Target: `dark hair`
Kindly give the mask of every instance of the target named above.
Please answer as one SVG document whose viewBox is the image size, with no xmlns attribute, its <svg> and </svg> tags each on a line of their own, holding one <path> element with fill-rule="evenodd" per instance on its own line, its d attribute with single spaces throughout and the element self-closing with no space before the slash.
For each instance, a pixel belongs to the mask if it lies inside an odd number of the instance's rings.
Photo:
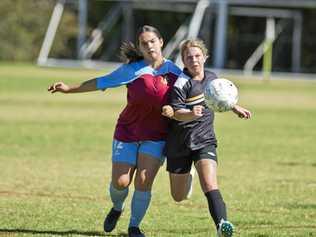
<svg viewBox="0 0 316 237">
<path fill-rule="evenodd" d="M 159 31 L 155 27 L 147 25 L 144 25 L 138 29 L 136 36 L 136 46 L 131 42 L 125 42 L 121 45 L 120 50 L 120 56 L 121 60 L 125 63 L 130 63 L 141 60 L 144 58 L 142 54 L 139 50 L 138 48 L 139 42 L 139 36 L 143 33 L 148 32 L 152 32 L 160 39 L 162 39 L 162 37 Z"/>
</svg>

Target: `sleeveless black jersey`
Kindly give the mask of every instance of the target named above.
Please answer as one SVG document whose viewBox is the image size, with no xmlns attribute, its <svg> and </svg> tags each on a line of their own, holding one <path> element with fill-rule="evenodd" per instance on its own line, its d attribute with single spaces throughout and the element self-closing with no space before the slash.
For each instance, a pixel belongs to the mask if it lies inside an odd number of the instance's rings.
<svg viewBox="0 0 316 237">
<path fill-rule="evenodd" d="M 184 156 L 195 150 L 201 149 L 210 144 L 218 145 L 216 138 L 213 125 L 214 119 L 214 114 L 213 110 L 209 109 L 204 98 L 204 93 L 207 83 L 217 77 L 213 72 L 205 71 L 203 80 L 199 81 L 197 80 L 193 80 L 187 70 L 184 70 L 175 83 L 170 95 L 169 101 L 174 110 L 176 111 L 183 108 L 192 110 L 193 106 L 197 105 L 201 105 L 205 108 L 203 111 L 203 116 L 191 121 L 184 122 L 171 119 L 169 123 L 169 127 L 165 150 L 165 155 L 168 157 L 175 157 Z"/>
</svg>

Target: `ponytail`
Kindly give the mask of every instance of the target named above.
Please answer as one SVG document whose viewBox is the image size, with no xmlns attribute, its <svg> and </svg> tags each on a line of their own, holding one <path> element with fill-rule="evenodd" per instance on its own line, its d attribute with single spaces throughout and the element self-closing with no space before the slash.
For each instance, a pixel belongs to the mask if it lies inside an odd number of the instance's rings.
<svg viewBox="0 0 316 237">
<path fill-rule="evenodd" d="M 141 53 L 132 42 L 125 42 L 121 45 L 120 50 L 120 59 L 125 63 L 130 63 L 141 60 L 144 58 L 142 54 Z"/>
</svg>

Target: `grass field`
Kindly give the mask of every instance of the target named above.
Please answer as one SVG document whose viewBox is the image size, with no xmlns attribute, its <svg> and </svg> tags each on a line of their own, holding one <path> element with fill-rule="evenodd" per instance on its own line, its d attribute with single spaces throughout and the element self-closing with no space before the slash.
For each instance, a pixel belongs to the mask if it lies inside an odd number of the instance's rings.
<svg viewBox="0 0 316 237">
<path fill-rule="evenodd" d="M 49 94 L 46 89 L 51 82 L 63 80 L 72 84 L 103 74 L 99 71 L 50 69 L 45 69 L 27 65 L 0 64 L 0 236 L 104 236 L 102 229 L 104 216 L 111 206 L 107 190 L 111 171 L 111 143 L 115 122 L 125 102 L 125 88 L 114 89 L 104 92 L 97 92 L 77 95 Z M 216 130 L 219 143 L 219 183 L 228 208 L 229 219 L 236 225 L 237 231 L 235 236 L 246 237 L 307 237 L 316 236 L 316 81 L 284 80 L 265 82 L 257 80 L 240 80 L 232 78 L 240 90 L 240 103 L 253 111 L 253 118 L 248 121 L 240 120 L 231 113 L 217 114 L 216 121 Z M 165 167 L 162 167 L 154 186 L 151 206 L 141 227 L 148 236 L 175 237 L 183 236 L 198 237 L 215 236 L 215 229 L 207 211 L 207 204 L 196 179 L 192 199 L 179 204 L 172 201 L 169 191 L 169 182 Z M 127 208 L 115 231 L 108 236 L 125 236 L 129 217 L 129 196 Z"/>
</svg>

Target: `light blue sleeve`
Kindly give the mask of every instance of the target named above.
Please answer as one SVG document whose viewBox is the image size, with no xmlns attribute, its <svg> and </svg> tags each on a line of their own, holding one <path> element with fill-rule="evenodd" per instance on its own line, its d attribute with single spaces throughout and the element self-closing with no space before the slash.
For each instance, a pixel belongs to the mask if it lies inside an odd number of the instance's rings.
<svg viewBox="0 0 316 237">
<path fill-rule="evenodd" d="M 182 70 L 171 61 L 170 60 L 166 60 L 162 67 L 159 68 L 157 74 L 159 75 L 163 75 L 169 73 L 171 73 L 177 76 L 179 76 L 181 74 Z"/>
<path fill-rule="evenodd" d="M 119 86 L 128 84 L 129 83 L 136 79 L 137 79 L 136 71 L 132 64 L 123 64 L 117 69 L 111 73 L 100 77 L 96 78 L 97 84 L 97 89 L 103 90 L 107 88 L 119 87 Z"/>
<path fill-rule="evenodd" d="M 171 61 L 169 60 L 167 60 L 168 68 L 169 72 L 173 73 L 175 75 L 179 76 L 182 72 L 182 70 L 175 64 Z"/>
</svg>

